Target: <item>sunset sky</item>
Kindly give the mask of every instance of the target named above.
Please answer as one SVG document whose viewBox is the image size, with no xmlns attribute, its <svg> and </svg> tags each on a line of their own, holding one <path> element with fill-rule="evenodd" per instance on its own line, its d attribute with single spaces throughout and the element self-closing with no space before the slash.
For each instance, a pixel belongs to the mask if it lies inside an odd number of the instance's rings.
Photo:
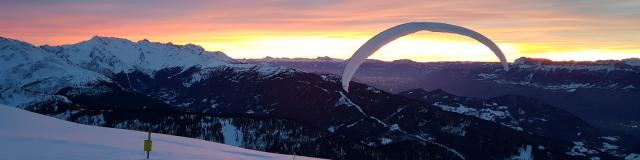
<svg viewBox="0 0 640 160">
<path fill-rule="evenodd" d="M 284 0 L 248 1 L 241 0 L 207 1 L 183 0 L 179 1 L 151 0 L 119 0 L 113 1 L 91 0 L 48 0 L 14 1 L 0 0 L 0 36 L 25 41 L 37 45 L 54 45 L 78 43 L 95 35 L 126 38 L 135 41 L 143 39 L 181 44 L 191 43 L 199 45 L 210 51 L 222 51 L 235 58 L 290 57 L 314 58 L 320 56 L 347 58 L 367 40 L 379 32 L 398 24 L 414 21 L 444 22 L 459 25 L 478 31 L 496 42 L 503 50 L 510 61 L 521 56 L 547 58 L 555 60 L 578 60 L 619 59 L 640 56 L 640 1 L 629 0 L 619 1 L 576 0 L 504 1 L 493 0 L 481 1 L 405 1 L 401 0 L 389 1 L 365 0 L 359 1 L 337 0 L 316 0 L 312 1 Z M 472 39 L 457 35 L 429 32 L 425 31 L 401 38 L 384 47 L 370 58 L 386 60 L 409 59 L 420 61 L 498 61 L 491 51 Z"/>
</svg>

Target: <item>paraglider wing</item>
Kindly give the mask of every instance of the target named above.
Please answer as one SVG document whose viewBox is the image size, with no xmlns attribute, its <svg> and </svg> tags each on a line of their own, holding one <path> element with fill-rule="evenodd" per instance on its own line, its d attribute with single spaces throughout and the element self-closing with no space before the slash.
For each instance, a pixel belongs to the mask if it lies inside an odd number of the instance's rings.
<svg viewBox="0 0 640 160">
<path fill-rule="evenodd" d="M 508 71 L 509 69 L 506 59 L 500 48 L 488 38 L 475 31 L 462 27 L 445 23 L 429 22 L 410 22 L 390 28 L 378 34 L 369 40 L 356 51 L 349 60 L 344 70 L 341 81 L 343 89 L 348 92 L 349 83 L 358 67 L 370 56 L 376 51 L 388 43 L 400 37 L 420 31 L 425 30 L 435 32 L 452 33 L 470 37 L 480 42 L 489 48 L 499 59 L 504 69 Z"/>
</svg>

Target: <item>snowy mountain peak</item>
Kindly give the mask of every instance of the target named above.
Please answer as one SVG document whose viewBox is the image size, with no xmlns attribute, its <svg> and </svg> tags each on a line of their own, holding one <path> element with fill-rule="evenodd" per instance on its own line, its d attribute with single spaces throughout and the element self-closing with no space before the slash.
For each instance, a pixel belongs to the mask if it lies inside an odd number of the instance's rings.
<svg viewBox="0 0 640 160">
<path fill-rule="evenodd" d="M 178 67 L 184 69 L 195 66 L 206 67 L 215 67 L 236 62 L 221 52 L 211 52 L 205 51 L 202 47 L 191 44 L 183 45 L 175 45 L 171 43 L 166 44 L 144 40 L 136 42 L 120 38 L 94 36 L 92 39 L 75 44 L 55 47 L 45 47 L 51 51 L 56 50 L 56 56 L 66 59 L 69 63 L 101 73 L 106 74 L 125 72 L 134 70 L 138 70 L 150 75 L 156 71 L 161 69 Z"/>
<path fill-rule="evenodd" d="M 227 61 L 233 61 L 231 57 L 226 56 L 223 52 L 217 51 L 207 51 L 201 46 L 189 43 L 184 45 L 178 45 L 171 42 L 165 43 L 157 42 L 153 42 L 147 39 L 140 40 L 136 42 L 131 41 L 127 39 L 115 37 L 94 36 L 89 40 L 74 45 L 78 45 L 84 43 L 88 43 L 92 45 L 96 45 L 113 46 L 118 47 L 118 45 L 133 46 L 136 48 L 154 46 L 158 47 L 159 45 L 168 49 L 181 50 L 187 50 L 197 54 L 214 54 L 218 58 Z"/>
<path fill-rule="evenodd" d="M 226 57 L 222 57 L 220 58 L 225 58 L 232 59 L 228 57 L 221 52 L 219 51 L 214 51 L 210 52 L 205 50 L 205 49 L 200 46 L 193 44 L 189 43 L 184 45 L 177 45 L 170 42 L 167 43 L 153 42 L 147 39 L 144 39 L 137 42 L 135 43 L 138 45 L 161 45 L 170 46 L 178 48 L 187 49 L 191 50 L 196 53 L 204 53 L 221 54 L 225 56 Z"/>
<path fill-rule="evenodd" d="M 0 38 L 0 76 L 0 104 L 11 104 L 17 106 L 50 98 L 55 98 L 52 93 L 62 88 L 70 86 L 80 86 L 94 82 L 101 81 L 109 81 L 106 77 L 92 71 L 81 68 L 68 63 L 64 59 L 57 57 L 46 50 L 47 46 L 40 48 L 24 42 L 5 38 Z"/>
<path fill-rule="evenodd" d="M 3 37 L 0 36 L 0 50 L 11 49 L 23 49 L 34 48 L 36 47 L 28 43 L 21 41 L 7 38 Z"/>
<path fill-rule="evenodd" d="M 268 77 L 279 73 L 293 71 L 288 68 L 275 66 L 267 64 L 251 64 L 241 63 L 227 56 L 221 52 L 210 52 L 199 46 L 193 44 L 177 45 L 170 43 L 162 43 L 143 40 L 136 42 L 120 38 L 95 36 L 89 40 L 74 44 L 55 46 L 44 45 L 39 47 L 23 42 L 6 38 L 0 38 L 0 78 L 0 103 L 9 104 L 18 106 L 37 101 L 38 97 L 33 94 L 51 95 L 66 87 L 72 87 L 77 88 L 88 87 L 99 82 L 113 82 L 111 78 L 120 73 L 140 72 L 152 77 L 159 71 L 168 69 L 181 72 L 191 69 L 202 72 L 192 73 L 191 78 L 196 81 L 203 76 L 208 76 L 210 70 L 231 69 L 238 72 L 254 72 L 264 77 Z M 26 95 L 22 98 L 10 97 L 13 95 Z"/>
<path fill-rule="evenodd" d="M 97 36 L 98 35 L 94 36 L 89 40 L 87 41 L 102 42 L 117 42 L 132 43 L 134 43 L 130 41 L 130 40 L 122 38 L 113 37 Z"/>
</svg>

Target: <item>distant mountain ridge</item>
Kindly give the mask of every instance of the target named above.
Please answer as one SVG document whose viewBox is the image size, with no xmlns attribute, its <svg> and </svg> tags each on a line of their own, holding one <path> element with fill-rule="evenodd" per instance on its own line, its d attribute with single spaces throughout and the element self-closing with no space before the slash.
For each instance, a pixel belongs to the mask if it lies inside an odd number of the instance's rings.
<svg viewBox="0 0 640 160">
<path fill-rule="evenodd" d="M 620 63 L 624 63 L 625 65 L 636 66 L 640 66 L 640 58 L 627 58 L 619 60 L 606 60 L 584 61 L 556 61 L 548 59 L 542 58 L 521 57 L 511 62 L 514 64 L 555 64 L 586 64 L 584 65 L 593 64 L 598 64 L 602 65 Z M 268 56 L 262 58 L 240 59 L 240 61 L 249 62 L 279 61 L 302 62 L 314 62 L 312 61 L 321 62 L 346 62 L 346 59 L 335 58 L 326 56 L 314 58 L 296 58 L 282 57 L 276 58 Z M 432 63 L 430 62 L 417 62 L 410 59 L 397 59 L 390 62 L 396 62 L 419 63 Z M 443 61 L 439 62 L 433 62 L 436 63 L 461 62 L 474 62 L 472 61 Z M 385 62 L 385 61 L 374 59 L 369 59 L 369 61 L 376 61 Z"/>
<path fill-rule="evenodd" d="M 320 56 L 316 58 L 290 58 L 282 57 L 278 58 L 267 56 L 266 57 L 257 59 L 239 59 L 239 61 L 247 62 L 258 61 L 308 61 L 306 62 L 313 61 L 331 61 L 336 62 L 345 61 L 342 59 L 329 57 L 327 56 L 320 57 Z"/>
</svg>

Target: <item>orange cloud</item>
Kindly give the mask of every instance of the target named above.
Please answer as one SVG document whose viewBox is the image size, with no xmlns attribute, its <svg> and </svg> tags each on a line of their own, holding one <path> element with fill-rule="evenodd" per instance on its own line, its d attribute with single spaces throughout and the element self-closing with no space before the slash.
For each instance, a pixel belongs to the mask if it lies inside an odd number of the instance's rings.
<svg viewBox="0 0 640 160">
<path fill-rule="evenodd" d="M 111 1 L 21 1 L 6 3 L 0 6 L 0 36 L 18 39 L 39 45 L 46 44 L 56 45 L 74 43 L 87 39 L 94 35 L 121 37 L 136 40 L 147 38 L 155 41 L 199 44 L 210 50 L 221 50 L 236 58 L 253 58 L 266 56 L 283 57 L 312 57 L 328 55 L 343 58 L 347 57 L 369 38 L 388 27 L 410 21 L 438 21 L 456 24 L 476 30 L 490 37 L 502 47 L 510 48 L 509 59 L 518 56 L 538 56 L 565 59 L 587 52 L 594 58 L 608 58 L 640 57 L 640 39 L 639 2 L 625 1 L 592 2 L 584 1 L 503 1 L 493 0 L 477 1 L 429 2 L 413 0 L 407 1 L 336 1 L 332 0 L 314 1 L 273 0 L 267 1 L 199 1 L 195 0 L 179 1 L 153 1 L 149 0 L 127 1 Z M 408 37 L 380 51 L 378 58 L 389 60 L 407 58 L 425 61 L 434 60 L 472 60 L 493 61 L 490 54 L 485 54 L 483 50 L 473 51 L 474 47 L 453 47 L 452 45 L 476 45 L 473 41 L 455 36 L 445 36 L 427 33 Z M 458 52 L 473 56 L 461 56 L 447 57 L 443 52 Z M 449 50 L 440 46 L 452 46 Z M 559 53 L 563 56 L 550 56 Z"/>
</svg>

